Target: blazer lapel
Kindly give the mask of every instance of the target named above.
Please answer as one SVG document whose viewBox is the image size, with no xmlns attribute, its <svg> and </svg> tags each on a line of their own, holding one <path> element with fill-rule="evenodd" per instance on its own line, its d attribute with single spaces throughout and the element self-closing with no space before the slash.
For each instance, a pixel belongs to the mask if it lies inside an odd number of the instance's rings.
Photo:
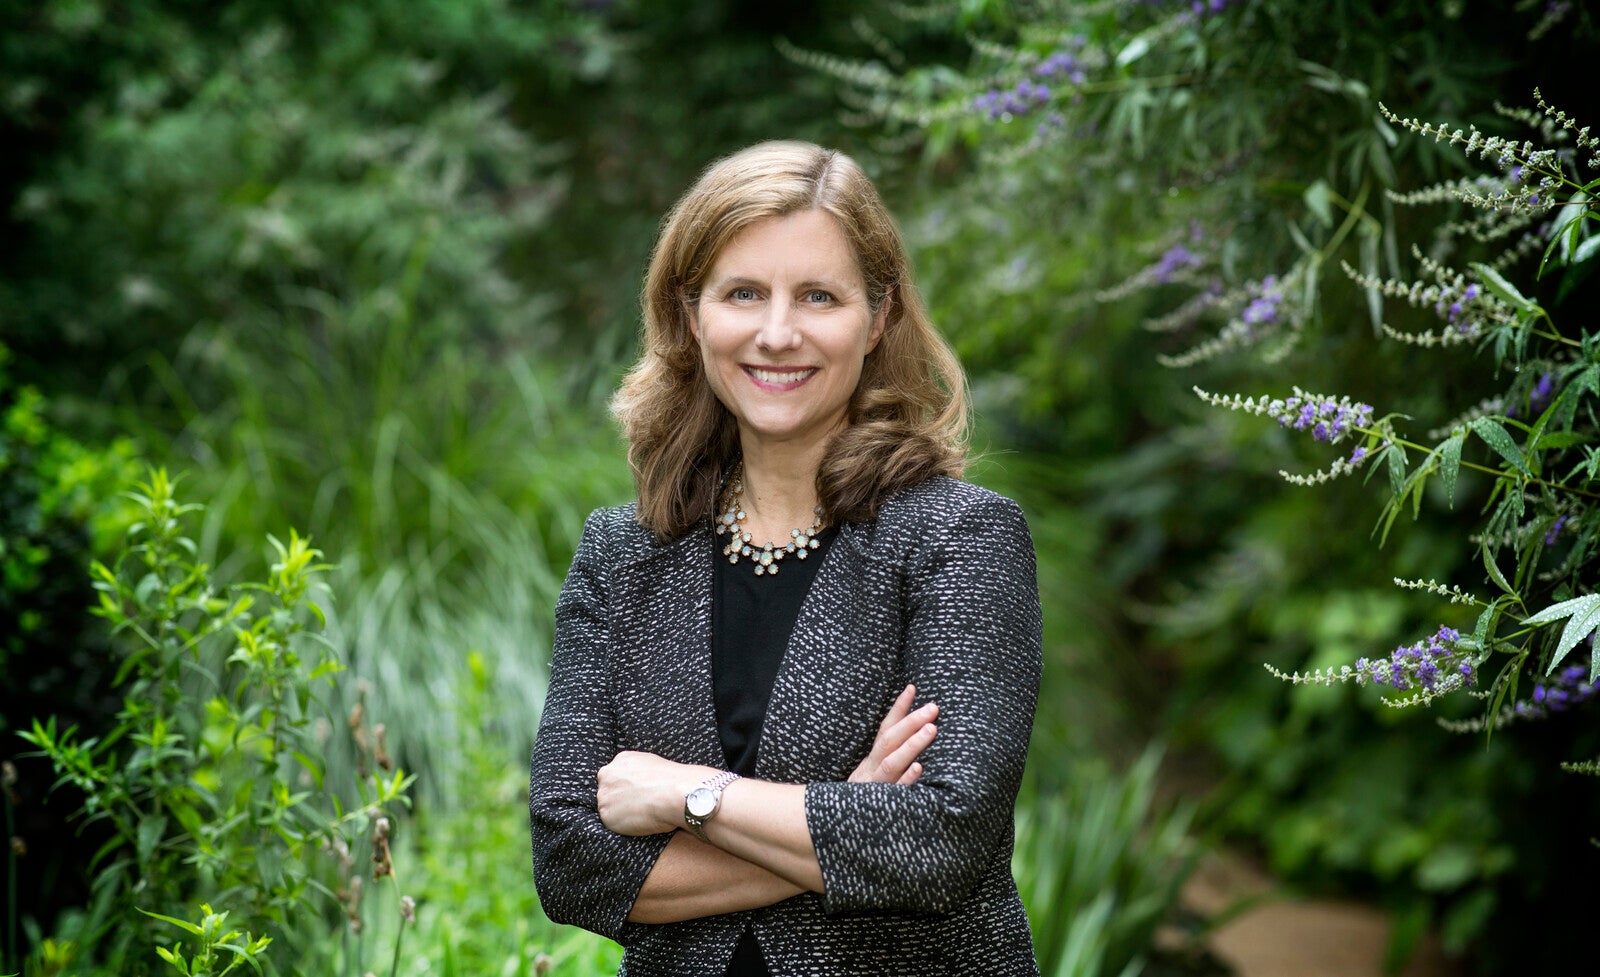
<svg viewBox="0 0 1600 977">
<path fill-rule="evenodd" d="M 759 778 L 791 783 L 844 779 L 869 748 L 879 722 L 899 690 L 900 663 L 898 595 L 887 593 L 866 550 L 865 529 L 847 522 L 831 545 L 804 601 L 775 681 L 761 735 L 756 774 Z"/>
<path fill-rule="evenodd" d="M 618 749 L 642 749 L 681 762 L 723 767 L 725 763 L 719 737 L 712 690 L 711 653 L 712 533 L 703 526 L 688 535 L 617 569 L 612 596 L 630 595 L 625 613 L 613 613 L 615 684 L 618 691 Z"/>
</svg>

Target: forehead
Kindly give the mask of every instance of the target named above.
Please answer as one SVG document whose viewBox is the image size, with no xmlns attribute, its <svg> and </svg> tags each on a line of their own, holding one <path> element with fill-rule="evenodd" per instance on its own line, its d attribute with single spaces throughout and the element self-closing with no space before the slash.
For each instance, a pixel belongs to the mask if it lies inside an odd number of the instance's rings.
<svg viewBox="0 0 1600 977">
<path fill-rule="evenodd" d="M 853 247 L 838 221 L 824 210 L 812 209 L 760 219 L 744 228 L 731 239 L 718 255 L 708 276 L 710 282 L 731 278 L 749 278 L 757 280 L 823 280 L 860 285 L 862 275 Z"/>
</svg>

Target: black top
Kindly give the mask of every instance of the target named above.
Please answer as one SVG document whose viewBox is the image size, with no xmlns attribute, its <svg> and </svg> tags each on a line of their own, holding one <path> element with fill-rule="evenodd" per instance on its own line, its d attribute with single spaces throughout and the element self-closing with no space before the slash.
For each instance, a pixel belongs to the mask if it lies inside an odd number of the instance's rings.
<svg viewBox="0 0 1600 977">
<path fill-rule="evenodd" d="M 719 735 L 729 770 L 744 776 L 754 775 L 761 731 L 775 680 L 806 594 L 837 530 L 831 526 L 817 535 L 818 548 L 808 550 L 804 560 L 791 553 L 775 564 L 781 572 L 757 576 L 748 557 L 731 565 L 718 549 L 711 607 L 713 688 Z M 735 950 L 725 977 L 766 977 L 770 974 L 750 928 L 746 928 Z"/>
</svg>

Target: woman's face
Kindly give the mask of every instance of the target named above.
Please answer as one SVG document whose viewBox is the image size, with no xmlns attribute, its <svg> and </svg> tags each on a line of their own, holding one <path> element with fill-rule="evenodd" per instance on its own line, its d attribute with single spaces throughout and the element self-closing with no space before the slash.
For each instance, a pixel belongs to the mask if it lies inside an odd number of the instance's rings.
<svg viewBox="0 0 1600 977">
<path fill-rule="evenodd" d="M 718 256 L 690 313 L 691 327 L 700 345 L 704 370 L 715 394 L 737 419 L 746 452 L 753 448 L 752 439 L 768 446 L 813 447 L 847 424 L 848 405 L 860 379 L 864 358 L 877 344 L 887 319 L 887 304 L 875 316 L 870 309 L 861 272 L 847 237 L 832 216 L 821 210 L 807 210 L 757 221 L 732 239 Z"/>
</svg>

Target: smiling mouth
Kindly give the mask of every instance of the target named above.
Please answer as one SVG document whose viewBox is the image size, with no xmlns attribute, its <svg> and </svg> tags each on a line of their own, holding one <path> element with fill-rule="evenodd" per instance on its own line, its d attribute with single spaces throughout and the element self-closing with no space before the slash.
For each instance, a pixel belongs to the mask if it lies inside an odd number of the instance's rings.
<svg viewBox="0 0 1600 977">
<path fill-rule="evenodd" d="M 742 368 L 761 386 L 769 388 L 792 389 L 799 386 L 817 372 L 817 368 L 806 368 L 776 369 L 755 367 L 746 365 Z"/>
</svg>

